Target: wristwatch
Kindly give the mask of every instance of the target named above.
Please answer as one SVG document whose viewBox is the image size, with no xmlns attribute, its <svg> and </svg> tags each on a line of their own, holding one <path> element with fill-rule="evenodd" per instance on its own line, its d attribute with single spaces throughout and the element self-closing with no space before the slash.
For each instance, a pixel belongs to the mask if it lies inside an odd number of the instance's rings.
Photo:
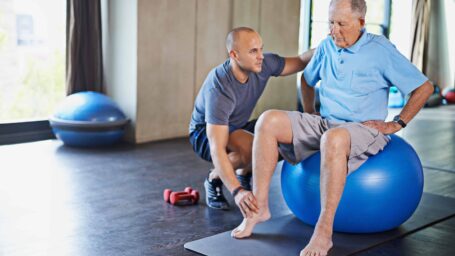
<svg viewBox="0 0 455 256">
<path fill-rule="evenodd" d="M 395 122 L 399 124 L 402 128 L 404 128 L 408 125 L 401 119 L 400 115 L 396 115 L 393 119 L 393 122 Z"/>
</svg>

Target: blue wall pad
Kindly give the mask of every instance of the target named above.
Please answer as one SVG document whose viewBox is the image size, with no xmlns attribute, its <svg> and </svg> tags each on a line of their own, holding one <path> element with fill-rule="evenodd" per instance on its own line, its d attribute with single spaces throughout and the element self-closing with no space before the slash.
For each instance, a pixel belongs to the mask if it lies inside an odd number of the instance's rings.
<svg viewBox="0 0 455 256">
<path fill-rule="evenodd" d="M 308 243 L 313 231 L 313 227 L 305 224 L 298 220 L 293 214 L 270 220 L 267 222 L 258 224 L 250 238 L 237 240 L 230 237 L 231 230 L 209 237 L 186 243 L 183 248 L 202 255 L 230 256 L 234 255 L 238 256 L 255 255 L 269 256 L 284 255 L 298 255 L 301 249 Z M 455 199 L 427 193 L 424 193 L 421 201 L 413 216 L 398 228 L 393 230 L 380 233 L 368 234 L 358 234 L 334 233 L 333 239 L 334 247 L 330 250 L 329 255 L 348 255 L 371 248 L 397 238 L 402 237 L 434 224 L 450 217 L 455 216 Z"/>
</svg>

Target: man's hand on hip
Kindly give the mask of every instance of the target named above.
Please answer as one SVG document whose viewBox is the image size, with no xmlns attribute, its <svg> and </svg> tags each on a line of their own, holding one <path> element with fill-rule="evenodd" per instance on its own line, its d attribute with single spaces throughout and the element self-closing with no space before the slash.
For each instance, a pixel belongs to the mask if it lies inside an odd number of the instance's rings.
<svg viewBox="0 0 455 256">
<path fill-rule="evenodd" d="M 378 120 L 369 120 L 371 121 L 366 121 L 362 123 L 362 124 L 366 126 L 377 130 L 382 133 L 386 135 L 395 133 L 402 129 L 402 128 L 398 123 L 394 122 L 386 122 Z"/>
</svg>

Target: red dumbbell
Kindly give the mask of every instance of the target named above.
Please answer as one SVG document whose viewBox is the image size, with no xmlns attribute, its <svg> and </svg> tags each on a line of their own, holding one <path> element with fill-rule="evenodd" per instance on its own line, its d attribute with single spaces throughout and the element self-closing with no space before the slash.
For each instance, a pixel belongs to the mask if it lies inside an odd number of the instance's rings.
<svg viewBox="0 0 455 256">
<path fill-rule="evenodd" d="M 191 194 L 191 191 L 194 190 L 190 187 L 187 187 L 183 190 L 185 191 L 175 192 L 174 192 L 170 189 L 165 189 L 163 193 L 163 198 L 165 202 L 169 203 L 171 202 L 170 197 L 171 199 L 171 194 L 174 193 L 187 194 Z"/>
<path fill-rule="evenodd" d="M 165 189 L 163 193 L 164 202 L 165 201 L 172 204 L 172 205 L 181 204 L 196 204 L 200 198 L 198 190 L 194 190 L 190 187 L 186 187 L 184 191 L 176 192 L 174 192 L 170 189 Z"/>
</svg>

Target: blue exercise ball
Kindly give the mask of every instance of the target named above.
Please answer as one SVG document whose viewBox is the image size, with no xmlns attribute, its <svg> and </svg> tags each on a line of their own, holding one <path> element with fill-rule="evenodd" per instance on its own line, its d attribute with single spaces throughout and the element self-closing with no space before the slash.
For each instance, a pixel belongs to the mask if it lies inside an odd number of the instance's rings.
<svg viewBox="0 0 455 256">
<path fill-rule="evenodd" d="M 129 120 L 115 102 L 109 97 L 97 92 L 88 91 L 86 92 L 78 92 L 67 97 L 59 106 L 50 120 L 51 125 L 54 133 L 58 139 L 62 140 L 65 145 L 83 147 L 89 147 L 106 146 L 114 144 L 121 140 L 124 134 L 124 129 Z"/>
<path fill-rule="evenodd" d="M 370 157 L 359 169 L 347 176 L 345 187 L 334 219 L 334 231 L 353 233 L 371 233 L 389 230 L 397 227 L 410 218 L 420 202 L 423 191 L 424 178 L 421 163 L 414 149 L 403 139 L 395 135 L 391 135 L 391 140 L 382 152 Z M 281 180 L 282 192 L 287 205 L 297 218 L 309 225 L 315 225 L 318 219 L 320 211 L 320 153 L 316 153 L 295 166 L 284 161 L 282 169 Z"/>
</svg>

